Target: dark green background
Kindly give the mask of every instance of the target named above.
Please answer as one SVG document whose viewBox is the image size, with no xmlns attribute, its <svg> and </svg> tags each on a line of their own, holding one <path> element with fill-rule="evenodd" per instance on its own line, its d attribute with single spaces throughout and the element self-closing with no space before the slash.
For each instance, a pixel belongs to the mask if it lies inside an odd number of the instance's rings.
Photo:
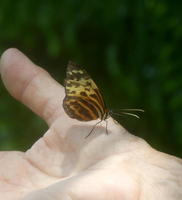
<svg viewBox="0 0 182 200">
<path fill-rule="evenodd" d="M 181 1 L 163 0 L 136 0 L 132 1 L 128 0 L 115 0 L 111 1 L 85 0 L 49 0 L 43 1 L 33 0 L 29 1 L 23 0 L 0 0 L 0 53 L 10 47 L 15 47 L 19 49 L 29 56 L 35 63 L 43 67 L 50 72 L 52 76 L 62 83 L 65 76 L 65 71 L 68 60 L 72 60 L 82 65 L 91 75 L 101 89 L 104 95 L 109 108 L 142 108 L 146 111 L 141 120 L 128 117 L 121 117 L 120 122 L 129 130 L 134 134 L 146 139 L 151 145 L 159 150 L 182 157 L 182 20 L 182 5 Z M 47 127 L 43 121 L 36 116 L 24 106 L 12 99 L 1 83 L 0 86 L 0 146 L 1 150 L 26 150 L 46 131 Z"/>
</svg>

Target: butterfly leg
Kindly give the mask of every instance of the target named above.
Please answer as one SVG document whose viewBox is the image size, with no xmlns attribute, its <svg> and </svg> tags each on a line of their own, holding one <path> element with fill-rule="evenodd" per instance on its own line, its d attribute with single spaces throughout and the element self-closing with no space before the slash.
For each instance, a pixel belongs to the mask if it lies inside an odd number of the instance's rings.
<svg viewBox="0 0 182 200">
<path fill-rule="evenodd" d="M 108 123 L 107 119 L 105 120 L 106 124 L 106 134 L 108 135 L 109 134 L 108 130 L 107 126 L 108 128 Z"/>
<path fill-rule="evenodd" d="M 102 122 L 102 120 L 101 120 L 94 125 L 89 133 L 85 138 L 87 138 L 93 131 L 98 124 Z"/>
</svg>

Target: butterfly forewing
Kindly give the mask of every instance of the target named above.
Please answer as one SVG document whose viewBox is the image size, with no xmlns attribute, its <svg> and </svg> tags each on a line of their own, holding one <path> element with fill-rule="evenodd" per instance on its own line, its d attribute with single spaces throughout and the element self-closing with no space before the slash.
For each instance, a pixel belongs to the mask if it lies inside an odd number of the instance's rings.
<svg viewBox="0 0 182 200">
<path fill-rule="evenodd" d="M 99 118 L 103 120 L 107 118 L 107 110 L 102 96 L 98 88 L 94 82 L 85 70 L 81 69 L 78 65 L 70 61 L 68 64 L 67 69 L 67 76 L 65 82 L 65 89 L 66 95 L 63 101 L 63 106 L 65 110 L 66 113 L 72 118 L 74 118 L 81 121 L 88 121 L 95 120 Z"/>
</svg>

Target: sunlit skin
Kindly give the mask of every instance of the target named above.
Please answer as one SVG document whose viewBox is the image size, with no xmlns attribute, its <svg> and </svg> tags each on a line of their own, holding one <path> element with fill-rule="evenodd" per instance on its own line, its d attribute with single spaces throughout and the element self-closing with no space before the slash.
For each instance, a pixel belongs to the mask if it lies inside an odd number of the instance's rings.
<svg viewBox="0 0 182 200">
<path fill-rule="evenodd" d="M 0 153 L 0 200 L 106 200 L 182 200 L 182 160 L 178 158 L 160 152 L 154 149 L 144 140 L 129 133 L 120 125 L 114 122 L 112 118 L 108 118 L 108 129 L 109 135 L 105 134 L 105 121 L 98 125 L 94 131 L 89 137 L 85 138 L 97 120 L 89 122 L 80 122 L 74 119 L 69 118 L 62 107 L 62 101 L 65 95 L 64 88 L 49 75 L 46 71 L 32 63 L 26 56 L 16 49 L 9 49 L 1 56 L 0 67 L 0 71 L 3 83 L 11 95 L 29 108 L 36 114 L 45 120 L 49 128 L 45 134 L 40 133 L 40 139 L 29 149 L 25 152 L 10 151 Z"/>
</svg>

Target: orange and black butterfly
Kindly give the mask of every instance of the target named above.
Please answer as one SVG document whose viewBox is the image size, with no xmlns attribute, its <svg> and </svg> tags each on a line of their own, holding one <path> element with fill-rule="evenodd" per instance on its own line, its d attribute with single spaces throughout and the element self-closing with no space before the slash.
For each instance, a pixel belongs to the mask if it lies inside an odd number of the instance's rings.
<svg viewBox="0 0 182 200">
<path fill-rule="evenodd" d="M 80 121 L 89 121 L 99 119 L 101 120 L 94 126 L 90 132 L 87 137 L 89 136 L 97 124 L 104 120 L 105 120 L 112 114 L 118 114 L 116 115 L 125 114 L 131 115 L 137 117 L 139 117 L 138 116 L 132 113 L 125 112 L 117 113 L 112 112 L 114 111 L 109 111 L 107 108 L 102 95 L 100 91 L 95 83 L 84 69 L 81 69 L 80 66 L 70 61 L 69 62 L 67 68 L 67 70 L 65 82 L 65 91 L 66 95 L 63 101 L 63 107 L 65 111 L 68 115 L 70 117 L 76 119 Z M 127 110 L 138 111 L 142 111 L 144 110 L 136 109 L 125 109 L 125 111 Z M 107 131 L 107 120 L 106 122 L 106 133 Z"/>
</svg>

